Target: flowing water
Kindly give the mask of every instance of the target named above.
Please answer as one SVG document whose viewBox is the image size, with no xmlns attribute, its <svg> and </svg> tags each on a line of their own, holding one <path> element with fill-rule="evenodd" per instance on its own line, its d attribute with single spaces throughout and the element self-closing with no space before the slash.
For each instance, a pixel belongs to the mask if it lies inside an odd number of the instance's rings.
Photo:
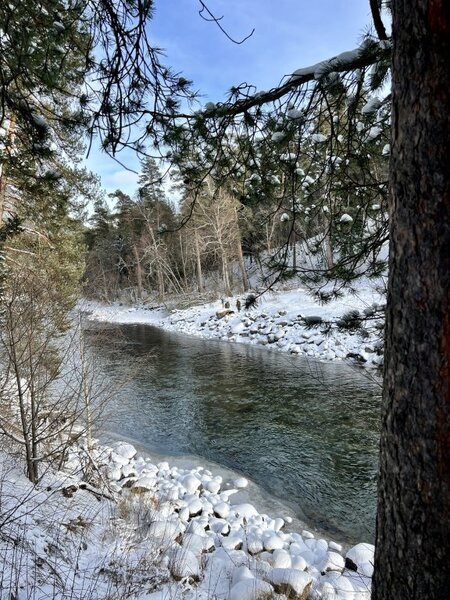
<svg viewBox="0 0 450 600">
<path fill-rule="evenodd" d="M 243 473 L 273 495 L 288 502 L 303 521 L 344 541 L 373 541 L 374 531 L 380 386 L 365 373 L 341 363 L 321 363 L 254 346 L 199 339 L 165 331 L 145 325 L 102 325 L 89 323 L 85 332 L 89 347 L 113 385 L 118 382 L 124 383 L 111 403 L 105 426 L 111 432 L 136 440 L 155 452 L 166 455 L 196 455 Z"/>
</svg>

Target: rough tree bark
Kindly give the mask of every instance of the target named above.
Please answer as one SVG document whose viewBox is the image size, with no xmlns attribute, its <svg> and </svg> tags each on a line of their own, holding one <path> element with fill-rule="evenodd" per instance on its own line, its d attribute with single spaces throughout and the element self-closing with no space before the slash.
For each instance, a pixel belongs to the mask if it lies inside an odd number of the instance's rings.
<svg viewBox="0 0 450 600">
<path fill-rule="evenodd" d="M 450 567 L 450 436 L 449 360 L 450 336 L 449 287 L 450 267 L 450 129 L 449 124 L 450 92 L 450 3 L 446 0 L 393 0 L 393 118 L 391 180 L 392 185 L 390 271 L 385 355 L 384 394 L 381 443 L 378 513 L 373 600 L 442 600 L 448 598 Z"/>
</svg>

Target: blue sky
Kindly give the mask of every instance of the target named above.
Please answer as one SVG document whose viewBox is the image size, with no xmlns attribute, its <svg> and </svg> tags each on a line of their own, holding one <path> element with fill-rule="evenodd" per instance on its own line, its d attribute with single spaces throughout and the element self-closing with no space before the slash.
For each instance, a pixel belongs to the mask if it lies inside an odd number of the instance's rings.
<svg viewBox="0 0 450 600">
<path fill-rule="evenodd" d="M 242 45 L 232 44 L 214 23 L 204 21 L 198 14 L 200 7 L 198 0 L 155 0 L 155 14 L 149 28 L 153 44 L 165 49 L 166 63 L 194 82 L 194 86 L 202 93 L 202 102 L 213 101 L 222 101 L 231 86 L 244 82 L 252 83 L 260 90 L 273 88 L 282 77 L 296 70 L 357 46 L 370 20 L 369 0 L 208 0 L 207 5 L 216 16 L 223 16 L 221 23 L 231 36 L 237 39 L 244 37 L 255 27 L 255 33 Z M 108 193 L 118 188 L 131 195 L 135 191 L 137 176 L 124 168 L 94 147 L 87 161 L 88 168 L 100 175 L 102 184 Z M 129 168 L 139 170 L 139 162 L 131 152 L 125 152 L 117 158 Z"/>
</svg>

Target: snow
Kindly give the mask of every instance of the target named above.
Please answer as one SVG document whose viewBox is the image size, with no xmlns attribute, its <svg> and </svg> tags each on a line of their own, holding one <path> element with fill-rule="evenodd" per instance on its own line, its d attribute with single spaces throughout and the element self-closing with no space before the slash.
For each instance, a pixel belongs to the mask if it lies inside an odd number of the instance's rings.
<svg viewBox="0 0 450 600">
<path fill-rule="evenodd" d="M 285 133 L 281 132 L 276 132 L 272 134 L 271 139 L 274 143 L 280 143 L 284 141 L 285 137 Z"/>
<path fill-rule="evenodd" d="M 368 115 L 370 114 L 378 111 L 382 104 L 381 100 L 376 96 L 370 98 L 367 103 L 363 106 L 361 110 L 362 114 Z"/>
<path fill-rule="evenodd" d="M 51 598 L 96 599 L 111 597 L 125 597 L 132 584 L 134 600 L 173 598 L 223 600 L 264 598 L 275 590 L 281 600 L 294 595 L 313 599 L 325 596 L 358 600 L 369 598 L 373 560 L 373 545 L 361 543 L 349 549 L 344 557 L 342 547 L 336 542 L 316 538 L 313 533 L 303 530 L 301 534 L 287 528 L 289 519 L 262 514 L 251 503 L 230 504 L 229 496 L 208 490 L 207 483 L 213 481 L 222 482 L 222 478 L 200 466 L 183 468 L 164 461 L 156 462 L 138 455 L 131 443 L 119 443 L 109 447 L 95 441 L 90 453 L 99 472 L 118 475 L 107 486 L 98 478 L 90 483 L 84 480 L 85 439 L 69 448 L 71 471 L 54 471 L 49 465 L 39 485 L 33 486 L 22 474 L 23 466 L 4 449 L 0 449 L 0 479 L 2 530 L 3 539 L 0 549 L 3 591 L 9 596 L 18 581 L 22 591 L 18 597 Z M 140 474 L 139 481 L 153 480 L 151 488 L 141 487 L 138 495 L 128 486 L 121 469 Z M 224 482 L 225 487 L 233 484 L 237 477 Z"/>
<path fill-rule="evenodd" d="M 288 81 L 293 82 L 299 79 L 308 78 L 312 76 L 316 79 L 319 79 L 329 72 L 336 70 L 344 71 L 346 66 L 350 66 L 353 62 L 359 58 L 362 48 L 359 47 L 350 51 L 346 51 L 328 60 L 322 61 L 311 66 L 295 70 Z"/>
<path fill-rule="evenodd" d="M 360 361 L 367 366 L 378 366 L 383 363 L 379 351 L 379 334 L 374 319 L 366 326 L 367 334 L 363 339 L 358 333 L 338 327 L 342 316 L 351 310 L 369 311 L 373 314 L 374 309 L 385 304 L 384 288 L 386 284 L 382 278 L 374 280 L 362 278 L 355 286 L 355 293 L 344 292 L 342 297 L 321 305 L 302 287 L 268 293 L 261 296 L 253 309 L 238 311 L 236 307 L 237 300 L 244 306 L 245 294 L 227 298 L 231 311 L 220 319 L 216 314 L 224 309 L 220 301 L 180 310 L 152 309 L 137 306 L 105 305 L 89 302 L 80 305 L 80 309 L 88 312 L 89 319 L 104 322 L 131 324 L 136 323 L 153 325 L 166 330 L 204 338 L 264 346 L 274 351 L 286 352 L 293 356 L 342 361 L 349 355 L 361 357 Z M 341 223 L 351 223 L 352 216 L 344 214 L 339 218 Z M 214 494 L 217 483 L 212 481 L 208 484 Z"/>
<path fill-rule="evenodd" d="M 311 140 L 316 143 L 322 143 L 327 141 L 327 136 L 324 136 L 326 135 L 320 133 L 316 133 L 311 135 Z"/>
<path fill-rule="evenodd" d="M 287 117 L 292 120 L 300 120 L 304 118 L 304 111 L 292 108 L 287 111 Z"/>
<path fill-rule="evenodd" d="M 306 587 L 311 584 L 312 578 L 308 573 L 294 569 L 290 569 L 274 568 L 271 574 L 270 579 L 276 590 L 282 593 L 285 592 L 290 594 L 293 592 L 299 597 L 301 597 Z"/>
<path fill-rule="evenodd" d="M 292 153 L 284 153 L 281 155 L 280 156 L 280 160 L 286 162 L 296 162 L 298 158 L 298 155 L 295 153 L 290 152 Z"/>
<path fill-rule="evenodd" d="M 377 126 L 374 126 L 370 128 L 368 133 L 367 136 L 367 140 L 370 141 L 374 139 L 375 139 L 381 135 L 382 131 L 381 127 Z"/>
<path fill-rule="evenodd" d="M 264 600 L 272 595 L 273 589 L 269 583 L 265 582 L 260 579 L 253 578 L 251 579 L 244 579 L 233 586 L 230 593 L 229 600 Z"/>
</svg>

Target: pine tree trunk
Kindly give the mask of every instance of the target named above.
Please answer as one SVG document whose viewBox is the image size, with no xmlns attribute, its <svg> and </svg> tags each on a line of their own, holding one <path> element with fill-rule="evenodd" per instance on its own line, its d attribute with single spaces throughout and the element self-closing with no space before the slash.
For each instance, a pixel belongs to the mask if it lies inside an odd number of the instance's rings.
<svg viewBox="0 0 450 600">
<path fill-rule="evenodd" d="M 448 599 L 450 568 L 450 431 L 449 363 L 450 313 L 449 299 L 450 253 L 450 136 L 449 118 L 450 96 L 450 7 L 445 0 L 394 0 L 393 108 L 391 182 L 391 247 L 385 356 L 384 392 L 381 443 L 378 511 L 373 600 L 441 600 Z"/>
</svg>

